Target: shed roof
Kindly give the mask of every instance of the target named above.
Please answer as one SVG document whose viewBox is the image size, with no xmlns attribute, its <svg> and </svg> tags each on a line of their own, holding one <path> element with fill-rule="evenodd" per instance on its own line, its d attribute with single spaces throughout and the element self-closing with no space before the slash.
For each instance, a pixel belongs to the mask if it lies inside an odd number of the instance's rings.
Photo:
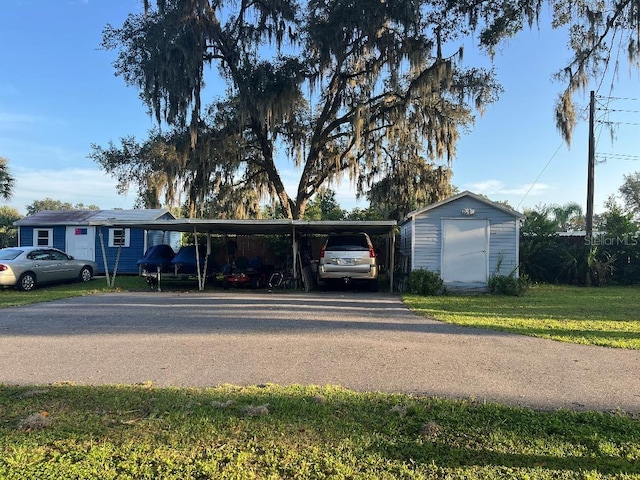
<svg viewBox="0 0 640 480">
<path fill-rule="evenodd" d="M 149 221 L 156 220 L 168 214 L 172 219 L 173 216 L 168 209 L 134 209 L 130 210 L 44 210 L 14 222 L 16 226 L 74 225 L 93 225 L 101 222 L 114 221 Z"/>
<path fill-rule="evenodd" d="M 469 197 L 474 199 L 491 207 L 501 211 L 516 218 L 524 218 L 523 214 L 502 204 L 494 202 L 480 195 L 474 193 L 467 190 L 443 200 L 414 211 L 410 212 L 403 221 L 402 223 L 405 223 L 411 220 L 418 215 L 438 208 L 449 203 L 456 201 L 464 197 Z"/>
</svg>

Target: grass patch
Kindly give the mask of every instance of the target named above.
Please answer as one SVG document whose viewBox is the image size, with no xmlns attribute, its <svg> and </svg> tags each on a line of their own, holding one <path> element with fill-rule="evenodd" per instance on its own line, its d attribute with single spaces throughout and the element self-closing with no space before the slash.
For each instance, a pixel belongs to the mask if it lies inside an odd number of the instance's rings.
<svg viewBox="0 0 640 480">
<path fill-rule="evenodd" d="M 522 297 L 487 295 L 450 295 L 431 297 L 404 295 L 404 302 L 417 313 L 451 323 L 474 327 L 497 330 L 581 344 L 594 345 L 640 350 L 640 287 L 611 287 L 593 288 L 547 285 L 535 285 Z"/>
<path fill-rule="evenodd" d="M 32 304 L 100 293 L 110 293 L 122 291 L 149 291 L 150 288 L 142 277 L 131 275 L 118 275 L 114 287 L 109 287 L 104 277 L 95 278 L 85 283 L 69 283 L 41 286 L 32 291 L 24 292 L 19 291 L 14 288 L 0 288 L 0 308 Z M 174 282 L 174 288 L 186 288 L 197 291 L 197 282 L 191 282 Z"/>
<path fill-rule="evenodd" d="M 640 478 L 640 420 L 624 413 L 569 412 L 541 412 L 515 407 L 403 395 L 358 393 L 336 387 L 267 386 L 257 387 L 222 386 L 208 389 L 157 389 L 150 385 L 89 387 L 69 385 L 22 387 L 0 385 L 0 478 L 25 479 L 65 478 L 102 479 L 129 478 L 141 479 L 356 478 L 396 479 L 443 478 L 485 479 L 490 478 Z"/>
</svg>

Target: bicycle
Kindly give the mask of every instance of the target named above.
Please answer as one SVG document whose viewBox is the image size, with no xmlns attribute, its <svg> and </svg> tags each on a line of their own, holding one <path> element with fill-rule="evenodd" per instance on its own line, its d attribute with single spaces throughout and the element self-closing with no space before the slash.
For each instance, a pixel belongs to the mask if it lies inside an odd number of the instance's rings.
<svg viewBox="0 0 640 480">
<path fill-rule="evenodd" d="M 283 288 L 281 289 L 289 288 L 293 288 L 294 284 L 294 279 L 290 272 L 286 271 L 277 271 L 272 273 L 270 277 L 268 282 L 269 288 Z"/>
</svg>

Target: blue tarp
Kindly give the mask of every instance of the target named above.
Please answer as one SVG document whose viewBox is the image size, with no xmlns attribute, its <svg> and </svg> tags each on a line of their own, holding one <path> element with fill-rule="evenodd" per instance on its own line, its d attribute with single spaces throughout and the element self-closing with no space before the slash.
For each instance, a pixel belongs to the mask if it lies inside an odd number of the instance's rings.
<svg viewBox="0 0 640 480">
<path fill-rule="evenodd" d="M 178 273 L 197 273 L 196 252 L 196 245 L 181 246 L 181 248 L 172 261 L 172 264 L 178 267 Z M 199 247 L 199 261 L 202 272 L 206 256 L 206 249 L 202 247 Z"/>
<path fill-rule="evenodd" d="M 149 248 L 143 257 L 138 260 L 137 264 L 149 271 L 154 271 L 159 268 L 164 271 L 171 267 L 175 254 L 172 248 L 168 245 L 164 244 L 160 244 Z"/>
</svg>

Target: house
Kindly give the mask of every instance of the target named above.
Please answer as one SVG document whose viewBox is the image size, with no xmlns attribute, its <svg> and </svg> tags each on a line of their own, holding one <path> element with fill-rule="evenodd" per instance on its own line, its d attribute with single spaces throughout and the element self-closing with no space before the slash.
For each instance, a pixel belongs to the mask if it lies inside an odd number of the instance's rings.
<svg viewBox="0 0 640 480">
<path fill-rule="evenodd" d="M 477 290 L 485 290 L 491 275 L 501 275 L 518 274 L 519 252 L 519 234 L 520 224 L 524 216 L 508 207 L 491 201 L 486 198 L 468 191 L 464 192 L 410 213 L 400 225 L 399 263 L 403 273 L 418 269 L 425 269 L 439 273 L 448 289 Z"/>
<path fill-rule="evenodd" d="M 175 218 L 167 209 L 136 209 L 132 210 L 50 210 L 38 212 L 14 223 L 18 228 L 18 246 L 48 246 L 60 249 L 77 258 L 95 260 L 101 269 L 100 273 L 105 273 L 105 258 L 110 271 L 117 267 L 117 273 L 136 274 L 140 271 L 137 262 L 149 247 L 162 243 L 170 244 L 177 252 L 181 242 L 181 232 L 166 232 L 158 230 L 145 230 L 141 228 L 116 228 L 108 226 L 122 221 L 129 222 L 143 222 L 159 220 L 171 220 Z"/>
</svg>

